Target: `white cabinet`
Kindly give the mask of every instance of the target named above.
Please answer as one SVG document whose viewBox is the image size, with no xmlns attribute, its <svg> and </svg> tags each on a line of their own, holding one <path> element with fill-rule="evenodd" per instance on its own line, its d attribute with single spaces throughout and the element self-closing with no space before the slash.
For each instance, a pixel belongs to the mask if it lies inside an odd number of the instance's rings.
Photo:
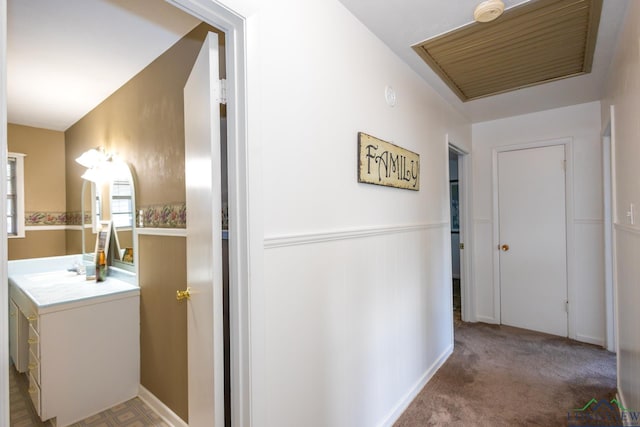
<svg viewBox="0 0 640 427">
<path fill-rule="evenodd" d="M 27 327 L 21 330 L 16 325 L 14 337 L 13 325 L 10 339 L 11 355 L 28 366 L 29 393 L 36 411 L 43 421 L 54 418 L 58 427 L 66 426 L 135 397 L 138 393 L 140 372 L 139 367 L 139 289 L 135 287 L 110 294 L 47 305 L 38 304 L 37 300 L 29 298 L 37 294 L 31 289 L 28 294 L 20 288 L 19 281 L 13 280 L 10 286 L 12 309 L 17 309 L 16 322 L 22 318 Z M 81 282 L 78 286 L 93 286 Z"/>
<path fill-rule="evenodd" d="M 27 370 L 28 350 L 27 340 L 28 332 L 28 324 L 26 319 L 19 309 L 16 303 L 10 298 L 9 316 L 9 331 L 10 357 L 18 372 L 24 372 Z"/>
</svg>

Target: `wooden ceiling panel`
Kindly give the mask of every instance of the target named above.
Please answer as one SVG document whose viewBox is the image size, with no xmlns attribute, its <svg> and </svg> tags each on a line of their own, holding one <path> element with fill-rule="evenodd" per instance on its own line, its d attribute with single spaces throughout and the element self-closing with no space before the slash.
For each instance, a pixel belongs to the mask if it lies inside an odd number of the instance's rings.
<svg viewBox="0 0 640 427">
<path fill-rule="evenodd" d="M 574 76 L 589 73 L 591 69 L 602 5 L 602 0 L 533 0 L 522 5 L 509 9 L 495 21 L 487 23 L 473 23 L 450 32 L 417 44 L 412 47 L 422 59 L 432 68 L 463 101 L 467 101 Z"/>
</svg>

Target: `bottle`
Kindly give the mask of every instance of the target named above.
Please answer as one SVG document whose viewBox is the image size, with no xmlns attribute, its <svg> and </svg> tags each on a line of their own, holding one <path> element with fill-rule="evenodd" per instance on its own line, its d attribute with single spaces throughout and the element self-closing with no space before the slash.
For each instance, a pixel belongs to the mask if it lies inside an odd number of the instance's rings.
<svg viewBox="0 0 640 427">
<path fill-rule="evenodd" d="M 96 261 L 96 281 L 99 282 L 105 281 L 107 276 L 107 269 L 106 258 L 105 254 L 103 250 L 99 250 L 98 255 Z"/>
</svg>

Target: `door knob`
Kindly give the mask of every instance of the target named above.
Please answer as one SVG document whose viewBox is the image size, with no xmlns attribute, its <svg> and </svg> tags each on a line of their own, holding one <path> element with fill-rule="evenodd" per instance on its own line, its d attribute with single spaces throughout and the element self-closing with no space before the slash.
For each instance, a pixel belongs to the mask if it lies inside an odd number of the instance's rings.
<svg viewBox="0 0 640 427">
<path fill-rule="evenodd" d="M 188 286 L 187 289 L 183 291 L 177 290 L 176 293 L 176 299 L 177 301 L 181 301 L 185 299 L 190 299 L 190 289 Z"/>
<path fill-rule="evenodd" d="M 504 244 L 500 246 L 499 249 L 506 252 L 507 251 L 509 250 L 509 246 L 508 244 Z"/>
</svg>

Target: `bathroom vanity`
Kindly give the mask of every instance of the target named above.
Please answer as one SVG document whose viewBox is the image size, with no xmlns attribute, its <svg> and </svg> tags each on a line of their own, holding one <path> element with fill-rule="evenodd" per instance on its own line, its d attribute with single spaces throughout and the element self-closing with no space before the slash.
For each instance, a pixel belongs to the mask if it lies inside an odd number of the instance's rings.
<svg viewBox="0 0 640 427">
<path fill-rule="evenodd" d="M 139 288 L 133 283 L 128 283 L 126 275 L 121 277 L 109 276 L 104 282 L 88 281 L 83 274 L 67 271 L 78 257 L 67 256 L 16 261 L 9 261 L 10 331 L 10 355 L 18 371 L 27 373 L 29 380 L 29 393 L 37 413 L 44 422 L 50 418 L 57 427 L 66 426 L 130 399 L 138 395 L 140 371 L 139 342 L 140 327 L 139 316 Z"/>
</svg>

